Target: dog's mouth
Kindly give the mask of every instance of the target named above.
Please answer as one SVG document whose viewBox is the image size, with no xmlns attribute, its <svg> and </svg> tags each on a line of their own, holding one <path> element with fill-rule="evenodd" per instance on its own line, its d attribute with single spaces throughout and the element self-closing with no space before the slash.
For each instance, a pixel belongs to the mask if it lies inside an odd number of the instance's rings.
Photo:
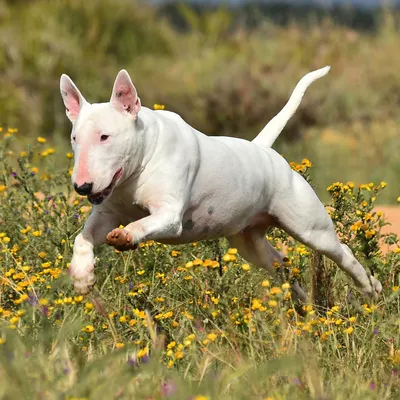
<svg viewBox="0 0 400 400">
<path fill-rule="evenodd" d="M 93 194 L 88 195 L 87 197 L 90 203 L 94 205 L 98 205 L 102 203 L 105 199 L 109 197 L 113 191 L 119 179 L 121 178 L 122 174 L 122 168 L 119 168 L 116 173 L 115 173 L 111 182 L 110 185 L 100 192 Z"/>
</svg>

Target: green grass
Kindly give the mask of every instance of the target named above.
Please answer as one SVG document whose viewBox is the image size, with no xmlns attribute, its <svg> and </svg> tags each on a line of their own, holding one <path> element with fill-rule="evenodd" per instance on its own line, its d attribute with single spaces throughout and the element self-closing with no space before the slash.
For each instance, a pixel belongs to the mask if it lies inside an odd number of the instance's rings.
<svg viewBox="0 0 400 400">
<path fill-rule="evenodd" d="M 93 293 L 85 298 L 74 293 L 68 275 L 73 240 L 85 221 L 90 208 L 85 198 L 72 194 L 68 170 L 72 162 L 57 148 L 49 152 L 47 143 L 32 141 L 25 147 L 21 144 L 23 133 L 5 131 L 0 146 L 0 251 L 0 398 L 131 399 L 398 399 L 400 394 L 400 324 L 400 243 L 395 235 L 383 236 L 380 231 L 385 222 L 382 216 L 373 212 L 374 200 L 385 192 L 385 182 L 366 185 L 336 184 L 329 188 L 329 209 L 338 233 L 367 268 L 372 269 L 385 287 L 381 298 L 374 303 L 361 297 L 347 278 L 328 260 L 320 258 L 279 231 L 268 232 L 269 241 L 278 248 L 285 246 L 288 259 L 284 264 L 285 278 L 281 281 L 271 279 L 266 272 L 246 263 L 222 240 L 171 247 L 152 242 L 143 243 L 136 252 L 118 253 L 106 245 L 96 249 L 97 263 L 96 268 L 97 284 Z M 295 277 L 312 293 L 313 305 L 293 304 L 288 287 Z M 322 167 L 309 169 L 306 162 L 292 166 L 312 181 Z M 392 243 L 391 251 L 381 254 L 379 243 Z"/>
</svg>

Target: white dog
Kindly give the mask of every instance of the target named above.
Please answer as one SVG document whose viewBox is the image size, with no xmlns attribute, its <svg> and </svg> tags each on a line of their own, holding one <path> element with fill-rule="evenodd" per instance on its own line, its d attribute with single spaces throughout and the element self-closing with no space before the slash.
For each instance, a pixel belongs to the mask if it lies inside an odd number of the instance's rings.
<svg viewBox="0 0 400 400">
<path fill-rule="evenodd" d="M 373 276 L 369 276 L 347 246 L 340 243 L 335 233 L 333 225 L 324 207 L 309 184 L 297 173 L 292 170 L 288 164 L 271 146 L 299 105 L 306 89 L 312 82 L 328 73 L 329 67 L 308 73 L 301 79 L 288 102 L 279 114 L 273 118 L 252 142 L 230 137 L 209 137 L 194 129 L 175 113 L 166 111 L 155 111 L 142 107 L 136 90 L 126 70 L 121 70 L 115 80 L 110 103 L 89 104 L 69 77 L 62 74 L 60 88 L 67 115 L 73 125 L 71 137 L 75 160 L 72 181 L 77 192 L 88 197 L 94 208 L 82 231 L 75 239 L 70 270 L 76 292 L 87 294 L 95 283 L 93 247 L 106 242 L 120 250 L 134 249 L 141 242 L 152 239 L 169 244 L 178 244 L 225 236 L 246 260 L 275 273 L 274 262 L 282 262 L 283 255 L 271 246 L 265 237 L 267 229 L 272 226 L 281 228 L 297 240 L 329 257 L 352 278 L 357 286 L 365 295 L 374 296 L 381 292 L 382 286 Z M 293 284 L 294 295 L 304 300 L 306 296 L 297 284 Z"/>
</svg>

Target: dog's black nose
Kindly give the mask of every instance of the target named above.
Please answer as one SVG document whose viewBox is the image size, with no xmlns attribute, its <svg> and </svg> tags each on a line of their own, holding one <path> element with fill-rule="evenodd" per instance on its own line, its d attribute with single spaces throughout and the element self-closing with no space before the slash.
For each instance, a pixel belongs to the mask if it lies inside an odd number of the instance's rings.
<svg viewBox="0 0 400 400">
<path fill-rule="evenodd" d="M 86 183 L 85 181 L 85 183 L 78 187 L 76 183 L 74 184 L 74 188 L 77 193 L 81 195 L 90 195 L 93 187 L 93 183 Z"/>
</svg>

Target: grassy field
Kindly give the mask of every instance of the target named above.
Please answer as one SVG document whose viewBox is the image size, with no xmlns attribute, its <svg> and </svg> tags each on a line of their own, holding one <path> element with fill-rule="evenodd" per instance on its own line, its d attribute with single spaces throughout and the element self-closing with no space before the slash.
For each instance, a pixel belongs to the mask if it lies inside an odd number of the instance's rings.
<svg viewBox="0 0 400 400">
<path fill-rule="evenodd" d="M 400 281 L 400 243 L 397 235 L 381 234 L 386 222 L 382 213 L 374 211 L 374 204 L 386 189 L 386 182 L 336 182 L 328 187 L 327 208 L 335 223 L 338 234 L 355 252 L 357 256 L 382 282 L 384 290 L 381 298 L 375 302 L 362 298 L 336 266 L 278 231 L 268 232 L 269 240 L 278 248 L 285 247 L 288 258 L 284 265 L 285 279 L 275 282 L 264 271 L 246 263 L 224 240 L 197 243 L 176 247 L 146 241 L 136 252 L 120 253 L 105 245 L 97 249 L 97 284 L 93 293 L 87 297 L 77 296 L 72 290 L 68 275 L 73 240 L 90 211 L 89 202 L 71 192 L 70 174 L 73 155 L 52 147 L 44 136 L 23 141 L 24 133 L 4 128 L 1 133 L 0 152 L 0 319 L 0 398 L 5 399 L 209 399 L 398 399 L 400 395 Z M 290 283 L 296 276 L 312 295 L 313 305 L 294 304 L 290 295 Z M 307 159 L 291 166 L 312 181 L 318 171 Z M 391 250 L 383 255 L 380 249 L 383 243 L 391 244 Z"/>
</svg>

